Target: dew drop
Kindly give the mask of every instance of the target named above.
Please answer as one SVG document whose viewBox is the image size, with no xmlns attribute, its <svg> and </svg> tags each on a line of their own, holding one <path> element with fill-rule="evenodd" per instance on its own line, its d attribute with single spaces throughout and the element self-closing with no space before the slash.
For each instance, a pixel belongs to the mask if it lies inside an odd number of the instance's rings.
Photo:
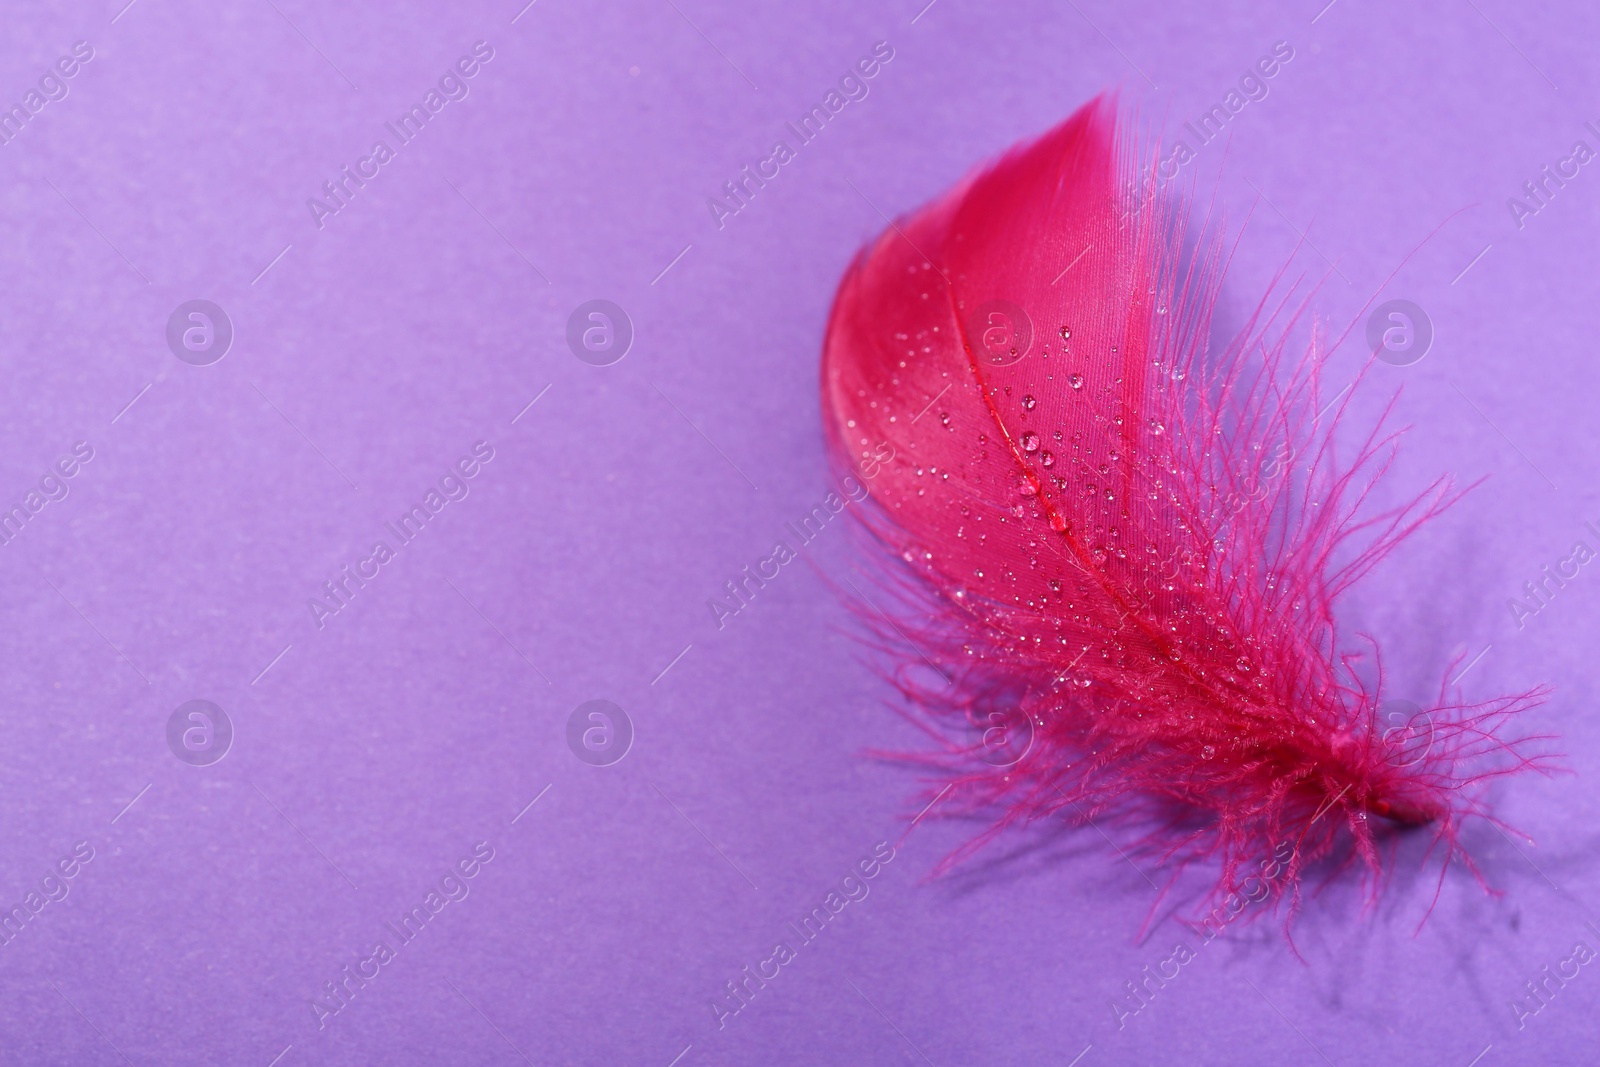
<svg viewBox="0 0 1600 1067">
<path fill-rule="evenodd" d="M 1035 397 L 1030 394 L 1022 396 L 1021 404 L 1024 410 L 1029 411 L 1033 410 L 1037 402 Z"/>
<path fill-rule="evenodd" d="M 1207 745 L 1202 748 L 1201 755 L 1201 759 L 1209 760 L 1213 758 L 1215 754 L 1215 750 L 1213 746 Z"/>
<path fill-rule="evenodd" d="M 1074 372 L 1068 376 L 1068 384 L 1075 390 L 1079 390 L 1083 387 L 1084 380 L 1083 376 L 1079 373 Z"/>
<path fill-rule="evenodd" d="M 1022 434 L 1020 439 L 1023 450 L 1029 452 L 1036 452 L 1040 447 L 1041 440 L 1038 434 L 1031 431 L 1027 431 Z"/>
<path fill-rule="evenodd" d="M 1070 339 L 1071 333 L 1069 326 L 1062 326 L 1059 332 L 1062 339 L 1065 340 Z"/>
<path fill-rule="evenodd" d="M 1055 460 L 1053 454 L 1047 450 L 1040 453 L 1039 461 L 1042 466 L 1047 468 L 1053 466 Z"/>
</svg>

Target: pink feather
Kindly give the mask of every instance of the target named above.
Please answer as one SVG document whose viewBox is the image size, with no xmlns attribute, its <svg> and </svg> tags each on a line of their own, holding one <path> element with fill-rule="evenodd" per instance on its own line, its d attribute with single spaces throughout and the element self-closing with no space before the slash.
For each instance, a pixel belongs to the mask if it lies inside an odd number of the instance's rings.
<svg viewBox="0 0 1600 1067">
<path fill-rule="evenodd" d="M 1301 323 L 1305 303 L 1261 307 L 1222 352 L 1207 347 L 1225 259 L 1214 234 L 1186 253 L 1184 227 L 1166 196 L 1145 196 L 1112 103 L 1103 97 L 881 234 L 852 264 L 840 286 L 826 336 L 821 379 L 827 432 L 838 462 L 873 475 L 874 531 L 899 559 L 900 612 L 883 633 L 903 658 L 894 673 L 913 708 L 947 740 L 934 761 L 955 785 L 953 810 L 998 810 L 995 829 L 1057 813 L 1138 821 L 1173 873 L 1200 859 L 1216 865 L 1218 898 L 1294 848 L 1272 890 L 1297 904 L 1308 864 L 1363 862 L 1376 887 L 1385 827 L 1429 827 L 1447 862 L 1459 855 L 1462 819 L 1485 812 L 1485 780 L 1540 762 L 1497 734 L 1538 692 L 1464 706 L 1441 684 L 1436 706 L 1404 725 L 1381 722 L 1382 668 L 1358 681 L 1362 657 L 1337 632 L 1334 602 L 1393 548 L 1453 499 L 1444 477 L 1406 506 L 1369 515 L 1363 503 L 1392 456 L 1393 436 L 1375 427 L 1347 465 L 1336 462 L 1329 430 L 1315 419 L 1318 369 L 1327 347 L 1315 326 L 1303 359 L 1286 359 L 1286 339 Z"/>
</svg>

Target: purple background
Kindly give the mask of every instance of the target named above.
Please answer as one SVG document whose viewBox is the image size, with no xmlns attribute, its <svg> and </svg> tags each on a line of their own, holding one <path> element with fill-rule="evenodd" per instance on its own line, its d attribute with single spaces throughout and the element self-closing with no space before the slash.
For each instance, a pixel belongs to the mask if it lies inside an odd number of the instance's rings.
<svg viewBox="0 0 1600 1067">
<path fill-rule="evenodd" d="M 1124 4 L 826 3 L 468 3 L 347 9 L 295 0 L 10 3 L 0 31 L 0 103 L 12 104 L 78 39 L 96 55 L 0 154 L 0 500 L 10 507 L 79 439 L 96 457 L 0 554 L 5 742 L 0 753 L 0 903 L 15 904 L 80 840 L 96 855 L 0 954 L 0 1063 L 431 1064 L 1058 1063 L 1263 1063 L 1593 1063 L 1600 976 L 1587 966 L 1519 1031 L 1510 1001 L 1581 939 L 1595 910 L 1593 646 L 1600 579 L 1587 570 L 1519 632 L 1506 603 L 1600 518 L 1594 439 L 1598 173 L 1589 165 L 1519 230 L 1504 203 L 1600 120 L 1599 17 L 1584 5 L 1309 3 Z M 1352 430 L 1403 383 L 1399 417 L 1413 425 L 1394 490 L 1416 491 L 1441 470 L 1484 483 L 1351 598 L 1344 618 L 1380 637 L 1399 694 L 1426 700 L 1453 657 L 1482 655 L 1461 683 L 1474 698 L 1549 682 L 1556 692 L 1530 725 L 1560 734 L 1572 775 L 1502 787 L 1497 809 L 1540 842 L 1534 849 L 1481 826 L 1468 840 L 1499 900 L 1455 868 L 1419 936 L 1434 884 L 1408 858 L 1372 915 L 1339 890 L 1306 909 L 1293 960 L 1271 920 L 1228 931 L 1119 1032 L 1110 1001 L 1183 932 L 1167 916 L 1138 944 L 1152 886 L 1093 831 L 1022 836 L 952 880 L 924 881 L 933 863 L 977 828 L 930 817 L 831 926 L 720 1031 L 708 1004 L 916 808 L 916 780 L 861 750 L 913 744 L 831 588 L 860 558 L 833 526 L 720 631 L 705 603 L 828 492 L 815 389 L 819 341 L 836 280 L 858 244 L 989 156 L 1112 87 L 1168 133 L 1211 106 L 1279 39 L 1296 55 L 1184 174 L 1245 228 L 1227 299 L 1248 308 L 1283 263 L 1327 279 L 1317 305 L 1341 329 L 1375 296 L 1415 299 L 1434 320 L 1434 349 L 1414 367 L 1377 367 Z M 470 488 L 319 632 L 305 603 L 481 439 L 496 451 Z M 305 203 L 480 39 L 496 50 L 470 87 L 319 231 Z M 895 59 L 721 231 L 704 204 L 881 39 Z M 496 850 L 470 887 L 320 1031 L 309 1003 L 480 840 Z M 570 311 L 596 296 L 622 304 L 638 332 L 627 358 L 603 369 L 576 360 L 563 339 Z M 194 368 L 167 351 L 166 316 L 194 297 L 225 307 L 238 333 L 226 359 Z M 167 749 L 167 716 L 196 696 L 225 707 L 238 735 L 221 763 L 192 768 Z M 585 766 L 566 746 L 567 716 L 595 697 L 623 706 L 638 737 L 614 767 Z M 1362 361 L 1356 343 L 1329 365 L 1337 389 Z"/>
</svg>

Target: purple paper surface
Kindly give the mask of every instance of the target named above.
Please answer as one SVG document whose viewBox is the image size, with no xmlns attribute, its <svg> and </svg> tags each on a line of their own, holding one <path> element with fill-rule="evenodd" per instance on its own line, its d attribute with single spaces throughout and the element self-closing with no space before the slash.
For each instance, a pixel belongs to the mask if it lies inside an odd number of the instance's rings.
<svg viewBox="0 0 1600 1067">
<path fill-rule="evenodd" d="M 1593 414 L 1600 139 L 1599 15 L 1584 5 L 1301 3 L 976 4 L 482 3 L 339 7 L 292 0 L 9 5 L 0 35 L 1 507 L 23 509 L 5 530 L 0 815 L 0 963 L 0 1062 L 23 1064 L 963 1064 L 1594 1063 L 1600 982 L 1574 945 L 1600 949 L 1593 828 L 1595 576 L 1572 553 L 1600 524 Z M 1140 935 L 1164 872 L 1135 865 L 1093 830 L 1021 833 L 945 880 L 927 874 L 982 826 L 916 816 L 921 782 L 863 751 L 917 745 L 835 585 L 872 562 L 834 522 L 731 617 L 709 607 L 831 490 L 816 400 L 818 347 L 836 283 L 861 243 L 1018 139 L 1040 132 L 1109 87 L 1156 132 L 1163 155 L 1190 146 L 1178 185 L 1241 229 L 1224 304 L 1248 310 L 1283 266 L 1323 283 L 1314 306 L 1349 341 L 1328 364 L 1333 391 L 1356 375 L 1369 303 L 1413 300 L 1435 335 L 1420 362 L 1376 366 L 1348 416 L 1355 435 L 1397 390 L 1409 433 L 1392 491 L 1417 492 L 1441 472 L 1480 486 L 1371 576 L 1340 617 L 1379 640 L 1397 693 L 1426 701 L 1448 671 L 1470 698 L 1551 686 L 1529 728 L 1559 735 L 1568 775 L 1518 777 L 1495 790 L 1496 811 L 1538 845 L 1480 823 L 1466 840 L 1496 898 L 1457 865 L 1442 882 L 1407 848 L 1373 912 L 1338 885 L 1303 909 L 1291 953 L 1274 918 L 1230 928 L 1162 984 L 1145 980 L 1189 934 L 1163 909 Z M 809 142 L 789 131 L 878 48 L 876 69 Z M 1204 144 L 1188 128 L 1217 105 L 1224 133 Z M 1529 599 L 1546 566 L 1578 574 Z M 819 906 L 832 918 L 810 939 L 795 928 Z M 1292 57 L 1241 84 L 1277 46 Z M 842 911 L 824 903 L 864 870 Z"/>
</svg>

